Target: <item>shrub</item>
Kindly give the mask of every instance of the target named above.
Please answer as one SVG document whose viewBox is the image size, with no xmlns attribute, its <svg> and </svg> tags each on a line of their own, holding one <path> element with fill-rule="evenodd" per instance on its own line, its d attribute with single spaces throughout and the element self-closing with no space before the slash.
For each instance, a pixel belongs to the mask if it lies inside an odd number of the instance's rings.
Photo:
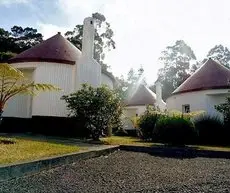
<svg viewBox="0 0 230 193">
<path fill-rule="evenodd" d="M 89 135 L 87 129 L 84 129 L 81 122 L 75 118 L 65 117 L 40 116 L 34 116 L 31 118 L 24 118 L 8 117 L 4 117 L 2 124 L 0 127 L 0 132 L 15 133 L 28 133 L 45 135 L 49 136 L 70 137 L 87 138 Z"/>
<path fill-rule="evenodd" d="M 205 114 L 205 111 L 196 111 L 188 113 L 183 113 L 179 111 L 173 110 L 166 112 L 167 115 L 171 117 L 183 117 L 189 119 L 193 119 L 200 116 Z"/>
<path fill-rule="evenodd" d="M 115 91 L 111 90 L 107 87 L 103 86 L 102 87 L 94 88 L 86 84 L 83 84 L 81 89 L 74 93 L 67 96 L 63 96 L 62 99 L 66 101 L 68 110 L 70 111 L 70 116 L 75 118 L 80 121 L 85 129 L 89 131 L 90 135 L 94 140 L 99 140 L 99 137 L 105 134 L 111 134 L 113 127 L 117 128 L 121 126 L 121 119 L 122 109 L 120 97 L 118 95 Z"/>
<path fill-rule="evenodd" d="M 139 130 L 138 134 L 141 139 L 146 140 L 152 140 L 153 138 L 153 130 L 155 127 L 155 123 L 156 125 L 157 120 L 160 115 L 157 113 L 150 112 L 146 111 L 143 115 L 142 114 L 138 120 L 138 128 L 139 126 L 138 132 Z"/>
<path fill-rule="evenodd" d="M 153 132 L 154 138 L 159 142 L 166 143 L 172 145 L 182 145 L 194 143 L 196 139 L 197 135 L 197 133 L 192 122 L 188 119 L 183 117 L 177 117 L 161 116 L 158 120 L 156 124 L 156 126 Z"/>
<path fill-rule="evenodd" d="M 226 128 L 230 128 L 230 97 L 227 97 L 226 99 L 226 103 L 215 106 L 216 110 L 223 114 L 224 120 L 224 121 Z"/>
<path fill-rule="evenodd" d="M 203 144 L 221 144 L 225 143 L 225 131 L 224 126 L 222 121 L 217 117 L 206 115 L 204 115 L 194 120 L 194 123 L 199 135 L 199 142 Z"/>
<path fill-rule="evenodd" d="M 9 52 L 0 52 L 0 62 L 6 62 L 11 58 L 17 55 L 18 54 L 16 54 Z"/>
<path fill-rule="evenodd" d="M 128 136 L 128 132 L 122 128 L 119 129 L 114 131 L 113 130 L 113 134 L 116 136 Z"/>
</svg>

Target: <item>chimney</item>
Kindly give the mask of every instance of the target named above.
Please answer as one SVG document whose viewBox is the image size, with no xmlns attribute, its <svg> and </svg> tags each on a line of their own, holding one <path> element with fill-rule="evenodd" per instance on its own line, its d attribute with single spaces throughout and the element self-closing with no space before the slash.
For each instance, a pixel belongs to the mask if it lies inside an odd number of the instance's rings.
<svg viewBox="0 0 230 193">
<path fill-rule="evenodd" d="M 161 103 L 162 99 L 162 85 L 158 80 L 156 83 L 156 100 L 158 105 Z"/>
<path fill-rule="evenodd" d="M 94 36 L 95 34 L 94 21 L 92 17 L 88 17 L 84 19 L 83 32 L 82 49 L 82 56 L 88 58 L 93 58 L 94 52 Z"/>
</svg>

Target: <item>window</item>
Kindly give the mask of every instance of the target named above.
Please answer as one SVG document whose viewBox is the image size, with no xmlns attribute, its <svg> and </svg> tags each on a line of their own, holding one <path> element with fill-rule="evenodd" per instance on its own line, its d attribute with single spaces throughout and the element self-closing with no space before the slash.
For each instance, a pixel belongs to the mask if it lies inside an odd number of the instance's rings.
<svg viewBox="0 0 230 193">
<path fill-rule="evenodd" d="M 182 113 L 190 113 L 190 105 L 188 104 L 184 105 L 182 105 Z"/>
</svg>

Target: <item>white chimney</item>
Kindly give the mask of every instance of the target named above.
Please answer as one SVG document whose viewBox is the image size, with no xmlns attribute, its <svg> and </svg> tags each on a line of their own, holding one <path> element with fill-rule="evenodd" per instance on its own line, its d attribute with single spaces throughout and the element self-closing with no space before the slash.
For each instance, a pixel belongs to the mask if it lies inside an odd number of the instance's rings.
<svg viewBox="0 0 230 193">
<path fill-rule="evenodd" d="M 158 80 L 156 83 L 156 100 L 158 105 L 161 104 L 162 100 L 162 85 Z"/>
<path fill-rule="evenodd" d="M 94 21 L 92 17 L 88 17 L 84 19 L 83 32 L 82 49 L 82 57 L 91 58 L 93 58 L 94 52 L 94 40 L 95 32 Z"/>
</svg>

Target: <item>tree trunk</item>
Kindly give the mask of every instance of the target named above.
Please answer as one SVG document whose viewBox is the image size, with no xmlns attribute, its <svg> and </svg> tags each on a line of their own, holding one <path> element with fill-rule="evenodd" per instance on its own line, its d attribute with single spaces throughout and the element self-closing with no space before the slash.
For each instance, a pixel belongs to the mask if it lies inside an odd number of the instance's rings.
<svg viewBox="0 0 230 193">
<path fill-rule="evenodd" d="M 3 118 L 2 116 L 4 107 L 4 103 L 0 102 L 0 126 L 1 126 Z"/>
<path fill-rule="evenodd" d="M 107 128 L 107 136 L 110 137 L 112 136 L 112 128 L 113 127 L 109 126 Z"/>
<path fill-rule="evenodd" d="M 2 122 L 3 116 L 2 118 L 3 111 L 4 110 L 0 109 L 0 127 Z"/>
</svg>

